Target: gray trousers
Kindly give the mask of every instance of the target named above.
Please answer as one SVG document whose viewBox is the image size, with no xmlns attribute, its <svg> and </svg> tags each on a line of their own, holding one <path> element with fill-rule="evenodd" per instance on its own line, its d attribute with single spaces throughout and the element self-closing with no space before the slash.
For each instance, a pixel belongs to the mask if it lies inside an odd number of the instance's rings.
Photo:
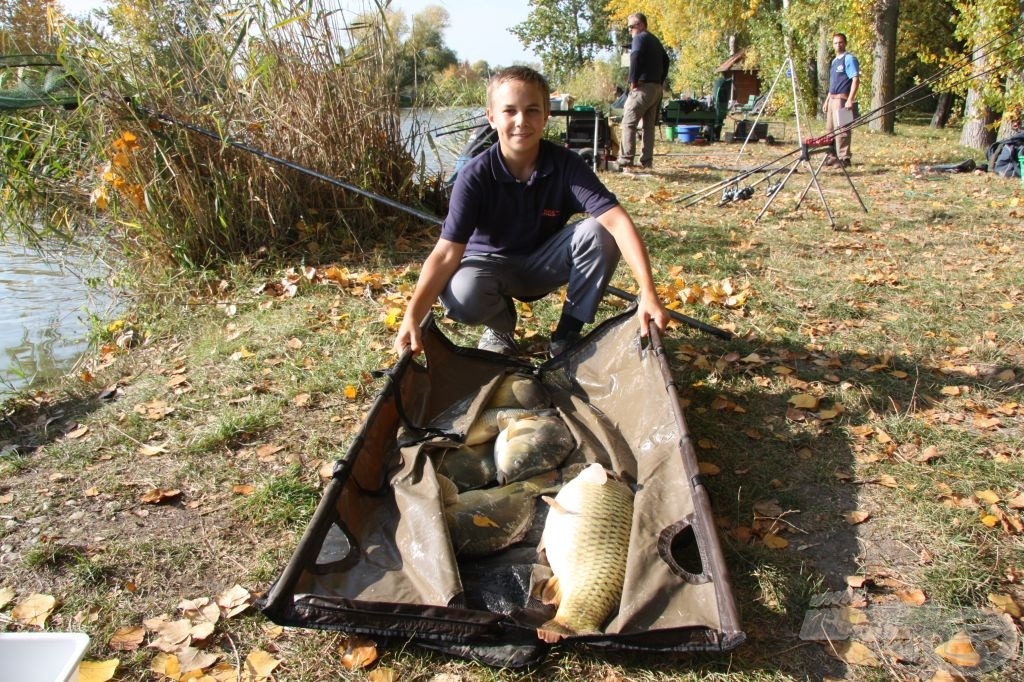
<svg viewBox="0 0 1024 682">
<path fill-rule="evenodd" d="M 648 167 L 652 165 L 654 145 L 656 136 L 655 127 L 663 91 L 661 84 L 655 83 L 643 83 L 635 90 L 630 90 L 626 100 L 621 125 L 621 138 L 619 162 L 623 164 L 632 164 L 634 159 L 637 128 L 642 122 L 642 147 L 639 157 L 639 164 Z"/>
<path fill-rule="evenodd" d="M 475 254 L 466 256 L 440 296 L 448 317 L 462 323 L 476 325 L 482 324 L 501 332 L 513 332 L 516 324 L 516 313 L 512 298 L 527 301 L 538 300 L 563 285 L 568 285 L 563 312 L 586 323 L 593 322 L 599 303 L 620 259 L 620 252 L 611 234 L 593 217 L 568 225 L 531 254 L 513 256 L 488 254 Z"/>
</svg>

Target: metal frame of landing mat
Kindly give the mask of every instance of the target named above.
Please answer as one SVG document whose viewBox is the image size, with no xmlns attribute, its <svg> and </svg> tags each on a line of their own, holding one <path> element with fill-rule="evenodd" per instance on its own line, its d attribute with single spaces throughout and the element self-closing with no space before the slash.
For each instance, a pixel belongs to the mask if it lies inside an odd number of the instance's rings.
<svg viewBox="0 0 1024 682">
<path fill-rule="evenodd" d="M 430 565 L 411 566 L 416 560 L 399 539 L 414 537 L 429 544 L 439 539 L 405 534 L 408 530 L 386 528 L 373 538 L 391 538 L 395 548 L 363 547 L 356 542 L 332 555 L 324 540 L 362 522 L 354 517 L 375 505 L 395 514 L 396 482 L 387 471 L 400 439 L 410 434 L 403 421 L 426 424 L 474 389 L 473 406 L 485 403 L 484 390 L 509 371 L 529 372 L 541 379 L 575 436 L 581 453 L 611 446 L 629 449 L 621 457 L 621 468 L 632 469 L 638 486 L 627 581 L 620 607 L 600 635 L 564 639 L 599 649 L 648 652 L 728 651 L 745 642 L 705 488 L 657 329 L 641 344 L 634 307 L 600 324 L 565 353 L 538 366 L 480 350 L 455 346 L 428 316 L 423 328 L 425 362 L 421 365 L 406 354 L 388 373 L 390 378 L 345 455 L 336 462 L 333 476 L 292 558 L 260 604 L 264 614 L 278 624 L 342 631 L 417 645 L 496 666 L 519 667 L 536 664 L 550 648 L 537 638 L 536 629 L 553 611 L 530 598 L 509 614 L 468 607 L 481 604 L 481 594 L 467 594 L 459 579 L 472 571 L 459 563 L 455 580 L 463 591 L 442 592 L 431 580 L 420 580 L 418 586 L 437 597 L 428 603 L 409 600 L 402 589 L 376 589 L 365 560 L 377 551 L 380 571 L 383 548 L 392 551 L 387 571 L 422 571 L 426 576 L 445 563 L 444 551 L 422 553 Z M 506 553 L 528 553 L 531 548 L 513 545 Z M 426 515 L 397 516 L 406 525 Z M 401 490 L 403 501 L 417 496 Z M 530 561 L 538 565 L 535 547 Z"/>
</svg>

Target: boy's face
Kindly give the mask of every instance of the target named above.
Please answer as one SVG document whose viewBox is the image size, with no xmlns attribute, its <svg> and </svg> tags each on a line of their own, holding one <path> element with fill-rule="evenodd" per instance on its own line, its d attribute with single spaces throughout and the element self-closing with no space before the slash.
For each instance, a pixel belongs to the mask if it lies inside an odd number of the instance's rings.
<svg viewBox="0 0 1024 682">
<path fill-rule="evenodd" d="M 487 111 L 487 117 L 491 127 L 497 131 L 502 151 L 507 154 L 529 152 L 538 148 L 549 115 L 550 101 L 543 97 L 541 88 L 535 85 L 516 80 L 508 80 L 499 84 L 493 91 L 489 100 Z"/>
</svg>

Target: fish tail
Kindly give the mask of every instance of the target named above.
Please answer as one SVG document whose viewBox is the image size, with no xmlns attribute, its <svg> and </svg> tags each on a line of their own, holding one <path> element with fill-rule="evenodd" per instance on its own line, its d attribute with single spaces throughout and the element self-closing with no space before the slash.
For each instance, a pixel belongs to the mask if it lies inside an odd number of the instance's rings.
<svg viewBox="0 0 1024 682">
<path fill-rule="evenodd" d="M 549 644 L 555 644 L 564 638 L 576 634 L 574 631 L 560 623 L 555 618 L 542 624 L 537 630 L 538 638 Z"/>
<path fill-rule="evenodd" d="M 559 621 L 557 614 L 556 617 L 542 624 L 537 630 L 537 634 L 539 638 L 549 644 L 555 644 L 566 637 L 582 635 L 591 635 L 600 634 L 599 630 L 590 628 L 584 629 L 575 629 L 564 623 Z"/>
</svg>

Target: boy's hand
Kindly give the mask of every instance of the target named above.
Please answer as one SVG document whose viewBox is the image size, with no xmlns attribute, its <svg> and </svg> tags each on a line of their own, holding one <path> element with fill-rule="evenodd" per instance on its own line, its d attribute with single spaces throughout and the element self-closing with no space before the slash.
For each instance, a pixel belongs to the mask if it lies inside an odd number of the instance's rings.
<svg viewBox="0 0 1024 682">
<path fill-rule="evenodd" d="M 408 347 L 415 356 L 423 350 L 422 345 L 421 330 L 419 326 L 410 320 L 410 316 L 406 315 L 400 327 L 395 339 L 393 349 L 400 357 Z"/>
<path fill-rule="evenodd" d="M 670 318 L 667 311 L 657 297 L 641 297 L 638 306 L 641 328 L 641 336 L 644 337 L 648 335 L 649 331 L 649 325 L 652 321 L 660 333 L 664 333 L 667 327 Z"/>
</svg>

